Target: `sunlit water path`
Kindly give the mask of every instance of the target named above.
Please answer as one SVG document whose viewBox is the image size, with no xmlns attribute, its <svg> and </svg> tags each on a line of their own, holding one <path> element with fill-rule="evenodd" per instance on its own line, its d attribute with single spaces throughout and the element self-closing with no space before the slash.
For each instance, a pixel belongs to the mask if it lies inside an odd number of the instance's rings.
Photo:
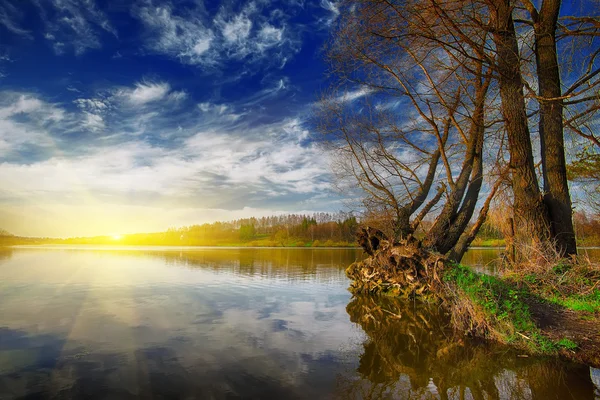
<svg viewBox="0 0 600 400">
<path fill-rule="evenodd" d="M 437 308 L 393 299 L 376 300 L 366 297 L 352 299 L 343 269 L 362 255 L 356 249 L 264 249 L 46 247 L 0 249 L 0 399 L 27 398 L 192 398 L 211 399 L 244 398 L 319 399 L 323 398 L 442 399 L 600 399 L 600 371 L 552 359 L 525 357 L 505 347 L 450 339 L 445 329 L 445 320 Z M 496 249 L 470 252 L 465 260 L 485 270 L 499 253 Z"/>
</svg>

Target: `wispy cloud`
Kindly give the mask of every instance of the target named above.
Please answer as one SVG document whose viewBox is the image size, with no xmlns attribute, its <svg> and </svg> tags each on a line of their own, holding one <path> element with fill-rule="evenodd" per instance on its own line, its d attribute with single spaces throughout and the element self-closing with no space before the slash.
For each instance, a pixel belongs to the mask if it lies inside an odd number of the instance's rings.
<svg viewBox="0 0 600 400">
<path fill-rule="evenodd" d="M 52 104 L 46 102 L 30 94 L 23 94 L 12 92 L 3 92 L 4 101 L 0 103 L 0 118 L 8 118 L 23 115 L 32 117 L 32 121 L 44 124 L 50 121 L 59 121 L 63 119 L 65 115 L 64 111 Z"/>
<path fill-rule="evenodd" d="M 121 133 L 128 132 L 139 135 L 145 131 L 145 126 L 149 124 L 153 118 L 159 115 L 154 109 L 171 110 L 187 99 L 189 95 L 184 91 L 173 90 L 168 82 L 141 81 L 130 87 L 123 87 L 109 88 L 89 98 L 83 97 L 77 98 L 73 102 L 81 112 L 76 118 L 80 123 L 72 129 L 82 129 L 95 132 L 103 130 L 110 132 L 108 128 L 117 129 Z M 79 90 L 75 93 L 81 94 Z"/>
<path fill-rule="evenodd" d="M 105 13 L 101 11 L 93 0 L 39 0 L 36 1 L 46 28 L 45 39 L 52 44 L 54 51 L 58 54 L 62 54 L 71 49 L 79 56 L 90 49 L 96 49 L 102 46 L 100 38 L 103 31 L 117 37 L 117 32 L 110 22 Z"/>
<path fill-rule="evenodd" d="M 339 6 L 339 2 L 335 1 L 325 0 L 320 0 L 320 7 L 326 10 L 330 13 L 327 18 L 320 20 L 327 26 L 331 25 L 338 17 L 340 13 Z"/>
<path fill-rule="evenodd" d="M 97 131 L 102 130 L 106 127 L 104 117 L 110 109 L 111 105 L 108 100 L 98 99 L 100 98 L 92 99 L 78 98 L 74 102 L 83 114 L 81 125 L 86 129 L 92 131 Z"/>
<path fill-rule="evenodd" d="M 223 7 L 212 17 L 207 15 L 204 9 L 196 9 L 176 10 L 170 3 L 163 3 L 159 7 L 148 1 L 145 6 L 134 8 L 134 14 L 146 26 L 146 36 L 145 45 L 148 50 L 178 59 L 183 63 L 208 67 L 220 65 L 229 60 L 243 60 L 247 62 L 281 66 L 285 60 L 297 52 L 300 47 L 299 34 L 287 26 L 285 14 L 272 12 L 263 16 L 261 6 L 253 2 L 248 3 L 242 10 L 236 13 Z"/>
<path fill-rule="evenodd" d="M 221 32 L 226 42 L 233 45 L 240 44 L 244 44 L 247 40 L 250 34 L 252 26 L 252 22 L 245 13 L 237 15 L 228 21 L 220 21 L 221 28 Z"/>
<path fill-rule="evenodd" d="M 49 132 L 66 119 L 65 111 L 54 105 L 41 100 L 33 95 L 10 92 L 2 92 L 0 104 L 0 140 L 0 162 L 6 157 L 32 146 L 41 149 L 54 147 L 54 142 Z"/>
<path fill-rule="evenodd" d="M 169 83 L 137 83 L 134 89 L 123 90 L 119 94 L 125 98 L 129 102 L 134 105 L 142 105 L 159 100 L 164 99 L 171 89 Z"/>
<path fill-rule="evenodd" d="M 77 99 L 70 110 L 29 94 L 10 94 L 10 100 L 0 104 L 0 130 L 11 132 L 0 140 L 0 181 L 4 182 L 0 194 L 0 202 L 14 202 L 33 205 L 46 204 L 67 204 L 89 205 L 90 199 L 96 204 L 131 204 L 131 199 L 146 206 L 161 207 L 166 204 L 199 209 L 220 208 L 238 210 L 248 207 L 275 210 L 290 207 L 323 208 L 328 199 L 322 195 L 331 192 L 326 156 L 315 158 L 316 146 L 306 141 L 308 133 L 299 119 L 285 119 L 266 124 L 249 125 L 233 104 L 203 103 L 195 105 L 183 118 L 184 128 L 173 128 L 174 119 L 166 116 L 158 105 L 171 102 L 170 98 L 174 92 L 167 83 L 140 83 L 130 88 L 117 89 L 113 95 Z M 45 150 L 44 155 L 24 162 L 14 155 L 33 146 Z M 68 152 L 63 152 L 61 144 L 65 134 L 78 138 L 85 130 L 96 134 L 83 141 L 70 141 Z M 129 108 L 121 106 L 133 102 L 140 105 Z M 138 110 L 142 107 L 153 106 L 142 114 Z M 137 129 L 137 135 L 126 134 Z"/>
<path fill-rule="evenodd" d="M 205 102 L 198 104 L 198 108 L 205 114 L 211 114 L 219 118 L 224 119 L 228 119 L 232 121 L 239 119 L 243 115 L 233 112 L 232 108 L 225 104 L 216 104 L 208 102 Z"/>
<path fill-rule="evenodd" d="M 337 101 L 340 102 L 351 102 L 358 99 L 366 96 L 370 94 L 374 91 L 373 89 L 361 87 L 355 90 L 345 92 L 337 97 Z"/>
<path fill-rule="evenodd" d="M 74 102 L 79 108 L 97 113 L 106 111 L 109 107 L 106 101 L 99 99 L 87 99 L 81 98 L 74 101 Z"/>
<path fill-rule="evenodd" d="M 199 16 L 184 16 L 174 15 L 170 5 L 158 6 L 150 5 L 134 9 L 134 15 L 141 20 L 147 30 L 145 44 L 146 48 L 152 51 L 170 56 L 178 59 L 185 63 L 192 64 L 210 63 L 210 58 L 206 53 L 210 50 L 213 39 L 213 32 L 204 25 Z"/>
<path fill-rule="evenodd" d="M 103 119 L 102 116 L 88 112 L 84 112 L 85 117 L 83 121 L 83 126 L 88 129 L 94 131 L 100 130 L 105 128 L 105 124 Z"/>
<path fill-rule="evenodd" d="M 185 139 L 176 148 L 166 148 L 151 144 L 141 139 L 134 139 L 100 148 L 90 147 L 78 156 L 55 155 L 45 160 L 33 164 L 5 163 L 0 166 L 0 179 L 15 196 L 34 198 L 52 193 L 62 196 L 67 194 L 76 195 L 81 192 L 115 196 L 124 196 L 131 192 L 144 193 L 153 193 L 157 196 L 175 196 L 192 197 L 194 203 L 201 203 L 206 198 L 223 201 L 223 193 L 233 195 L 238 206 L 242 207 L 248 193 L 275 195 L 283 195 L 287 193 L 314 193 L 330 186 L 323 178 L 328 174 L 324 163 L 314 160 L 314 148 L 300 144 L 304 135 L 298 125 L 291 120 L 283 123 L 261 128 L 265 141 L 256 140 L 256 132 L 240 132 L 227 134 L 213 131 L 199 132 Z"/>
<path fill-rule="evenodd" d="M 249 216 L 256 211 L 332 210 L 332 201 L 327 160 L 312 143 L 301 119 L 317 79 L 309 66 L 301 84 L 292 80 L 295 69 L 285 72 L 286 65 L 301 49 L 303 39 L 310 41 L 310 50 L 316 43 L 312 31 L 316 18 L 309 13 L 330 14 L 316 3 L 272 3 L 261 1 L 225 2 L 214 8 L 196 0 L 138 0 L 134 2 L 86 0 L 28 0 L 28 9 L 11 0 L 0 0 L 0 36 L 5 34 L 26 47 L 0 47 L 0 78 L 5 71 L 15 76 L 13 91 L 0 91 L 0 221 L 12 204 L 24 205 L 32 215 L 43 206 L 49 221 L 65 214 L 65 206 L 83 209 L 121 207 L 137 215 L 135 209 L 189 210 L 182 214 L 212 215 L 201 210 L 235 210 L 236 215 Z M 38 77 L 26 75 L 37 67 L 31 55 L 38 50 L 46 68 Z M 203 222 L 187 218 L 186 223 Z"/>
<path fill-rule="evenodd" d="M 12 33 L 30 38 L 33 37 L 30 31 L 24 29 L 19 26 L 20 21 L 22 18 L 22 14 L 16 6 L 5 0 L 0 0 L 0 26 Z"/>
<path fill-rule="evenodd" d="M 337 104 L 347 103 L 351 103 L 355 101 L 371 94 L 375 92 L 375 90 L 371 88 L 365 87 L 359 87 L 353 90 L 348 90 L 341 93 L 335 93 L 331 99 Z M 322 100 L 312 103 L 312 106 L 323 106 Z"/>
<path fill-rule="evenodd" d="M 340 14 L 339 8 L 337 2 L 333 1 L 325 0 L 321 0 L 320 2 L 320 6 L 325 9 L 329 11 L 336 17 Z"/>
</svg>

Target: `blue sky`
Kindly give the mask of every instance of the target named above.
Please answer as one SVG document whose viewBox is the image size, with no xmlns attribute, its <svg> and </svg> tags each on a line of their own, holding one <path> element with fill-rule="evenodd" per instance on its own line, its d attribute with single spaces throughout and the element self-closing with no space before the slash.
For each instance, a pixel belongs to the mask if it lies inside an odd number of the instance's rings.
<svg viewBox="0 0 600 400">
<path fill-rule="evenodd" d="M 284 2 L 221 2 L 146 0 L 0 0 L 0 203 L 1 227 L 19 235 L 67 236 L 161 230 L 174 226 L 285 212 L 336 210 L 344 207 L 330 185 L 327 156 L 311 141 L 306 122 L 312 105 L 325 85 L 325 69 L 320 51 L 338 11 L 330 1 L 291 0 Z"/>
</svg>

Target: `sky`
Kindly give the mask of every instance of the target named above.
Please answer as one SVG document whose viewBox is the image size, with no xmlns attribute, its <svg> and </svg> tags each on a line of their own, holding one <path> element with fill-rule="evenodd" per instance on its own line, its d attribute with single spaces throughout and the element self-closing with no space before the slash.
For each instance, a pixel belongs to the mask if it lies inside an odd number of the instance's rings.
<svg viewBox="0 0 600 400">
<path fill-rule="evenodd" d="M 334 211 L 344 208 L 340 197 L 332 188 L 327 156 L 314 142 L 307 122 L 314 103 L 325 86 L 325 67 L 321 50 L 339 10 L 328 0 L 249 1 L 153 0 L 0 0 L 0 227 L 16 235 L 66 237 L 155 231 L 212 221 L 295 212 Z"/>
</svg>

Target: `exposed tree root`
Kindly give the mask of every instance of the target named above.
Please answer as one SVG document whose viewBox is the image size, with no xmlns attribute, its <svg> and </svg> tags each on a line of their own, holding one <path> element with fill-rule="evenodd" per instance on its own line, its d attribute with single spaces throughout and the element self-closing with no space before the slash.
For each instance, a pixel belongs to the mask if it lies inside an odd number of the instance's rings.
<svg viewBox="0 0 600 400">
<path fill-rule="evenodd" d="M 531 353 L 544 354 L 558 354 L 596 366 L 600 356 L 578 357 L 576 350 L 589 350 L 595 347 L 584 341 L 572 342 L 579 336 L 570 334 L 569 329 L 559 334 L 544 328 L 537 317 L 543 309 L 550 306 L 537 293 L 509 279 L 477 274 L 465 267 L 451 263 L 441 255 L 422 247 L 419 241 L 412 237 L 396 242 L 389 241 L 381 232 L 367 227 L 359 233 L 359 241 L 369 255 L 366 259 L 354 263 L 347 268 L 346 274 L 352 280 L 350 291 L 356 294 L 383 294 L 402 297 L 414 297 L 438 302 L 449 315 L 450 324 L 456 333 L 489 339 L 514 346 Z M 540 304 L 532 310 L 530 304 Z"/>
<path fill-rule="evenodd" d="M 421 247 L 419 241 L 411 237 L 396 243 L 387 240 L 381 231 L 370 228 L 365 228 L 359 234 L 359 242 L 370 256 L 366 259 L 354 263 L 346 270 L 346 274 L 352 281 L 350 290 L 355 293 L 373 293 L 384 292 L 394 295 L 407 296 L 418 295 L 423 297 L 439 294 L 442 287 L 441 277 L 440 273 L 448 263 L 443 256 L 431 252 Z"/>
</svg>

